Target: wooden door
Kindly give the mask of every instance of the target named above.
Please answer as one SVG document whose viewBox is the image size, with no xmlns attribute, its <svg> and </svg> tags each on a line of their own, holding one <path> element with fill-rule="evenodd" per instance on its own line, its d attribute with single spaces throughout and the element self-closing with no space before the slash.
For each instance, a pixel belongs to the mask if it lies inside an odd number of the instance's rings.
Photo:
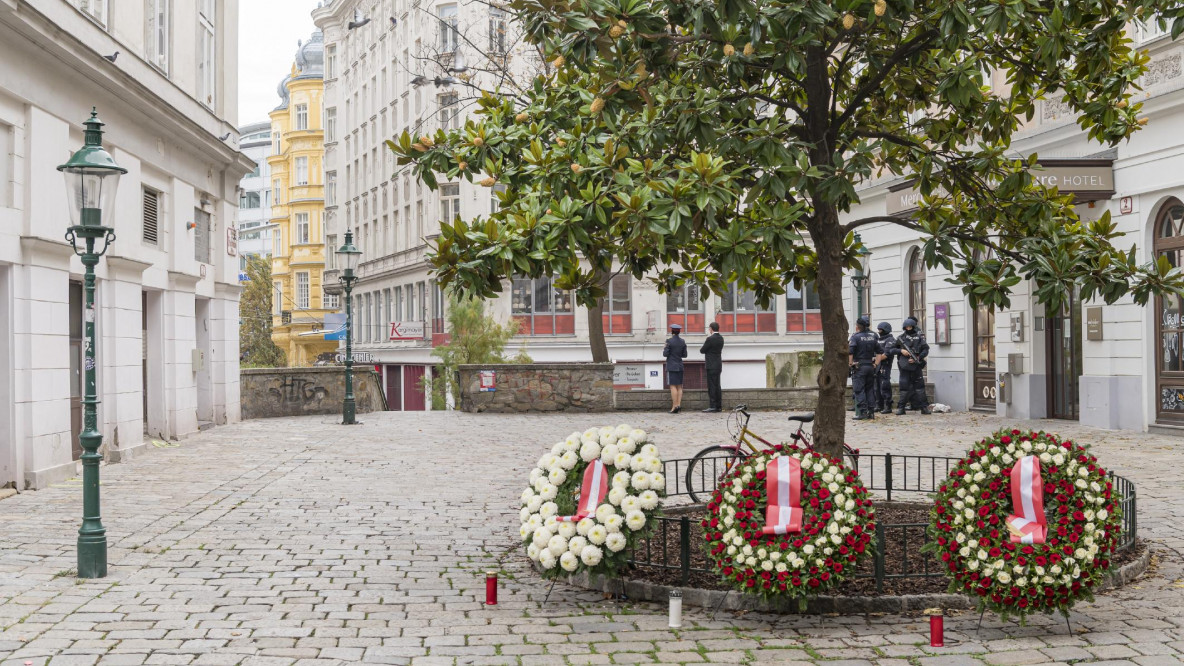
<svg viewBox="0 0 1184 666">
<path fill-rule="evenodd" d="M 409 411 L 424 411 L 426 407 L 425 394 L 421 382 L 425 374 L 425 366 L 409 366 L 403 366 L 403 378 L 405 393 L 404 410 Z"/>
<path fill-rule="evenodd" d="M 389 365 L 385 366 L 386 372 L 386 392 L 388 411 L 402 411 L 403 407 L 402 384 L 402 377 L 401 366 Z"/>
</svg>

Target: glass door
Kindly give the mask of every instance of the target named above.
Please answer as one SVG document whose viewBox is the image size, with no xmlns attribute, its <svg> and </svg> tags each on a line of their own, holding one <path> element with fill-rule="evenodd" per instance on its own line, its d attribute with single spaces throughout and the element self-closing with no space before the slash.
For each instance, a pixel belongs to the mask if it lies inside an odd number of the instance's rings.
<svg viewBox="0 0 1184 666">
<path fill-rule="evenodd" d="M 1075 293 L 1069 303 L 1064 304 L 1059 314 L 1048 318 L 1047 339 L 1049 354 L 1049 373 L 1051 384 L 1049 395 L 1049 415 L 1053 418 L 1075 420 L 1079 419 L 1079 381 L 1082 371 L 1081 305 Z"/>
<path fill-rule="evenodd" d="M 1184 361 L 1181 357 L 1181 344 L 1184 338 L 1184 302 L 1179 296 L 1172 295 L 1156 298 L 1155 320 L 1157 357 L 1156 390 L 1157 422 L 1179 424 L 1184 423 Z M 1184 206 L 1177 201 L 1166 206 L 1160 215 L 1156 228 L 1155 248 L 1157 256 L 1165 257 L 1174 268 L 1184 265 Z"/>
<path fill-rule="evenodd" d="M 996 366 L 995 333 L 995 314 L 993 306 L 979 304 L 974 311 L 974 390 L 973 405 L 977 408 L 994 410 L 996 406 L 997 387 L 995 373 Z"/>
</svg>

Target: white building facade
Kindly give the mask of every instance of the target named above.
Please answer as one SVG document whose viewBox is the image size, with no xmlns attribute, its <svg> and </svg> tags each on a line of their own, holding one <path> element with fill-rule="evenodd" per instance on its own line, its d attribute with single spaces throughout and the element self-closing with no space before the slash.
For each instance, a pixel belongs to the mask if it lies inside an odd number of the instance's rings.
<svg viewBox="0 0 1184 666">
<path fill-rule="evenodd" d="M 114 219 L 104 219 L 117 236 L 97 267 L 96 309 L 99 415 L 105 456 L 113 462 L 137 454 L 152 437 L 180 438 L 206 425 L 239 420 L 237 257 L 233 237 L 237 182 L 252 166 L 233 147 L 237 93 L 237 0 L 110 2 L 103 0 L 28 0 L 0 5 L 0 62 L 9 63 L 0 82 L 0 324 L 0 487 L 37 488 L 74 476 L 81 422 L 82 366 L 82 266 L 63 237 L 69 222 L 67 191 L 57 167 L 82 145 L 82 123 L 94 105 L 105 124 L 104 146 L 127 172 L 120 181 Z"/>
<path fill-rule="evenodd" d="M 314 11 L 313 18 L 325 37 L 325 219 L 327 248 L 339 247 L 348 228 L 363 254 L 353 291 L 354 351 L 368 354 L 382 374 L 392 409 L 423 409 L 428 406 L 418 382 L 436 363 L 430 351 L 445 340 L 444 295 L 435 287 L 426 262 L 427 243 L 438 234 L 440 220 L 489 214 L 496 200 L 491 190 L 462 179 L 430 191 L 405 168 L 398 170 L 384 141 L 406 130 L 419 134 L 463 126 L 475 95 L 464 79 L 493 88 L 492 73 L 503 67 L 521 82 L 544 66 L 536 51 L 521 43 L 503 11 L 478 0 L 335 0 Z M 708 323 L 718 319 L 725 337 L 723 388 L 766 387 L 766 357 L 769 353 L 821 349 L 817 295 L 810 289 L 777 300 L 765 311 L 746 292 L 702 301 L 693 287 L 669 296 L 660 294 L 652 284 L 622 276 L 612 282 L 603 322 L 610 357 L 622 367 L 617 380 L 620 388 L 663 388 L 662 350 L 670 323 L 682 324 L 691 350 L 686 377 L 688 389 L 704 387 L 703 358 L 696 353 Z M 528 353 L 537 362 L 589 360 L 587 312 L 568 293 L 554 289 L 548 279 L 508 281 L 502 297 L 490 303 L 492 313 L 502 321 L 517 320 Z M 335 257 L 330 253 L 325 285 L 336 283 Z M 457 72 L 465 63 L 474 67 L 467 73 Z"/>
<path fill-rule="evenodd" d="M 946 272 L 926 269 L 917 252 L 921 239 L 898 226 L 881 224 L 859 230 L 869 250 L 870 312 L 873 323 L 887 319 L 897 331 L 903 318 L 912 314 L 922 321 L 930 346 L 928 378 L 935 386 L 937 400 L 958 409 L 979 409 L 1015 418 L 1060 418 L 1109 429 L 1177 430 L 1184 426 L 1184 367 L 1181 363 L 1182 305 L 1178 298 L 1154 299 L 1144 308 L 1127 297 L 1112 305 L 1078 299 L 1058 313 L 1049 312 L 1034 300 L 1026 283 L 1018 284 L 1009 309 L 971 308 L 960 287 L 946 282 Z M 1097 220 L 1107 210 L 1123 235 L 1115 244 L 1122 248 L 1136 247 L 1140 264 L 1165 255 L 1177 266 L 1183 266 L 1184 230 L 1184 141 L 1177 130 L 1184 124 L 1184 45 L 1155 29 L 1134 29 L 1136 47 L 1149 49 L 1152 59 L 1138 94 L 1150 123 L 1129 140 L 1109 149 L 1089 141 L 1059 97 L 1041 101 L 1038 113 L 1014 139 L 1017 153 L 1039 155 L 1041 177 L 1076 196 L 1076 210 L 1083 221 Z M 862 203 L 850 213 L 849 219 L 888 214 L 907 215 L 917 200 L 906 179 L 878 181 L 860 192 Z M 847 285 L 848 311 L 854 315 L 854 287 Z"/>
<path fill-rule="evenodd" d="M 273 251 L 273 225 L 269 224 L 271 216 L 271 179 L 267 158 L 272 148 L 271 124 L 268 120 L 243 126 L 238 129 L 239 138 L 238 145 L 242 153 L 255 164 L 254 169 L 239 181 L 238 232 L 238 251 L 241 260 L 240 265 L 244 269 L 247 256 L 271 257 Z"/>
</svg>

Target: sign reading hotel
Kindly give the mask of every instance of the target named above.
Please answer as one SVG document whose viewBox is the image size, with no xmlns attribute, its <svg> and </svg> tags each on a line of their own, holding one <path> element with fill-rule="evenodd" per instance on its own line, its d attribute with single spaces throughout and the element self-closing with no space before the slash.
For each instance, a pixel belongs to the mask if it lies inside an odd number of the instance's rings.
<svg viewBox="0 0 1184 666">
<path fill-rule="evenodd" d="M 391 322 L 390 328 L 389 341 L 395 341 L 420 340 L 424 339 L 424 322 Z"/>
<path fill-rule="evenodd" d="M 1061 194 L 1073 194 L 1078 202 L 1084 202 L 1108 199 L 1114 194 L 1114 178 L 1111 160 L 1085 160 L 1050 160 L 1038 162 L 1039 166 L 1030 172 L 1033 177 L 1047 188 L 1056 188 Z M 918 208 L 923 199 L 921 193 L 910 185 L 906 185 L 888 193 L 886 203 L 886 212 L 890 215 L 898 215 L 912 212 Z M 937 190 L 932 194 L 939 197 L 945 194 L 944 190 Z"/>
</svg>

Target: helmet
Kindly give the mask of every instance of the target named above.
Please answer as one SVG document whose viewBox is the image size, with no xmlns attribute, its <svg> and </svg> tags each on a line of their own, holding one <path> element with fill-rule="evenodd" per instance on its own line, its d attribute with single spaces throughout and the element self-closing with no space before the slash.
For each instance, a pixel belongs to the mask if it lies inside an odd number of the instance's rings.
<svg viewBox="0 0 1184 666">
<path fill-rule="evenodd" d="M 916 328 L 917 324 L 916 318 L 910 317 L 904 320 L 902 327 L 907 330 L 909 327 Z"/>
<path fill-rule="evenodd" d="M 856 324 L 865 328 L 870 327 L 870 318 L 866 316 L 861 316 L 856 320 Z"/>
<path fill-rule="evenodd" d="M 892 332 L 892 328 L 889 322 L 880 322 L 877 326 L 877 330 L 884 334 L 888 334 Z"/>
</svg>

